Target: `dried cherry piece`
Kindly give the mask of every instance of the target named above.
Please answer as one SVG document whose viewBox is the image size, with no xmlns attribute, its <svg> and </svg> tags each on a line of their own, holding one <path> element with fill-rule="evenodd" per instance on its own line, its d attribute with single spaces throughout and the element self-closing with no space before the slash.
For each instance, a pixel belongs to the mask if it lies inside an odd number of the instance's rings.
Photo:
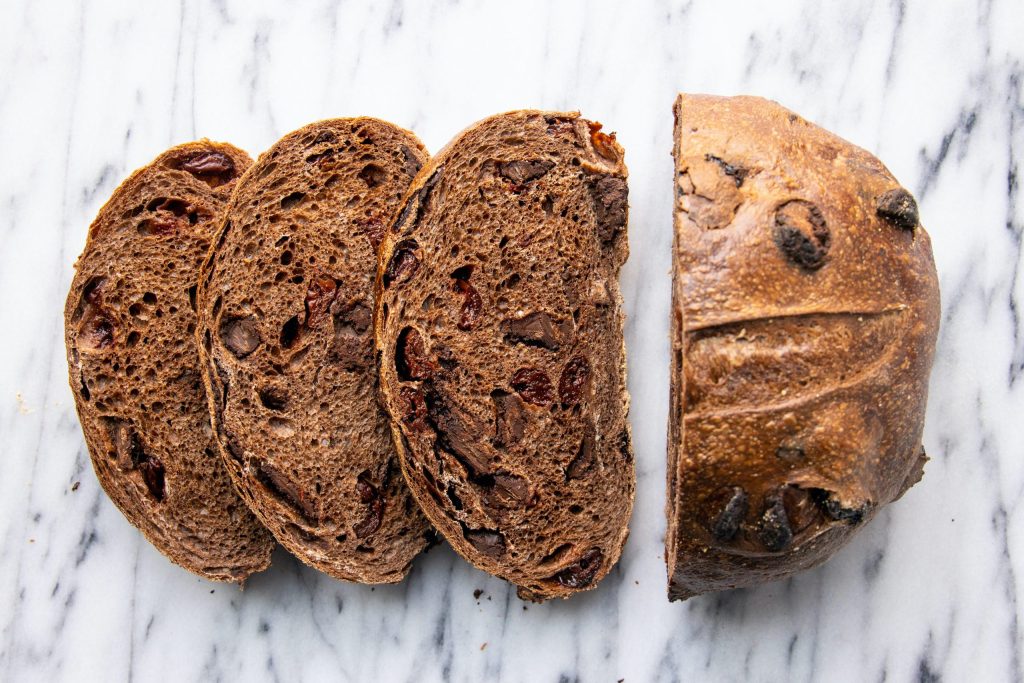
<svg viewBox="0 0 1024 683">
<path fill-rule="evenodd" d="M 407 327 L 400 332 L 397 340 L 395 352 L 396 371 L 400 379 L 406 381 L 417 381 L 429 379 L 437 368 L 428 355 L 421 335 L 415 328 Z"/>
<path fill-rule="evenodd" d="M 236 175 L 236 168 L 232 159 L 224 153 L 205 151 L 192 154 L 182 161 L 179 168 L 189 173 L 213 187 L 217 187 L 231 181 Z"/>
<path fill-rule="evenodd" d="M 586 358 L 578 355 L 570 359 L 564 367 L 560 377 L 558 390 L 561 403 L 564 408 L 579 404 L 587 387 L 590 373 L 590 365 Z"/>
<path fill-rule="evenodd" d="M 386 225 L 378 218 L 373 216 L 363 219 L 357 219 L 355 223 L 362 231 L 369 241 L 374 252 L 378 250 L 386 230 Z"/>
<path fill-rule="evenodd" d="M 743 487 L 733 486 L 728 494 L 728 500 L 715 519 L 711 528 L 711 534 L 715 540 L 724 543 L 732 540 L 736 536 L 749 509 L 749 498 Z"/>
<path fill-rule="evenodd" d="M 378 488 L 371 483 L 369 472 L 364 472 L 359 475 L 356 484 L 356 491 L 361 503 L 365 504 L 368 508 L 363 518 L 352 527 L 356 537 L 362 539 L 376 532 L 382 524 L 386 503 L 385 499 Z"/>
<path fill-rule="evenodd" d="M 461 306 L 459 318 L 457 325 L 458 329 L 465 331 L 470 330 L 476 322 L 480 315 L 483 305 L 482 299 L 478 293 L 467 280 L 458 279 L 454 281 L 454 290 L 463 295 L 463 302 Z"/>
<path fill-rule="evenodd" d="M 777 246 L 790 261 L 808 271 L 818 270 L 825 263 L 830 246 L 830 231 L 821 210 L 813 203 L 803 200 L 791 200 L 780 205 L 775 212 L 774 240 Z"/>
<path fill-rule="evenodd" d="M 558 331 L 555 320 L 548 313 L 541 311 L 528 314 L 519 318 L 510 318 L 503 321 L 502 325 L 505 341 L 511 343 L 520 343 L 544 348 L 555 351 L 560 347 Z"/>
<path fill-rule="evenodd" d="M 758 530 L 758 537 L 766 549 L 771 552 L 779 552 L 786 548 L 792 541 L 793 535 L 783 497 L 780 492 L 774 491 L 765 496 L 765 507 L 762 514 Z"/>
<path fill-rule="evenodd" d="M 504 537 L 500 532 L 486 529 L 471 529 L 463 525 L 463 535 L 466 541 L 480 553 L 492 559 L 502 556 L 506 551 L 506 545 Z"/>
<path fill-rule="evenodd" d="M 152 456 L 146 456 L 138 463 L 138 468 L 141 473 L 144 482 L 148 490 L 158 502 L 162 502 L 165 496 L 165 469 L 160 460 Z"/>
<path fill-rule="evenodd" d="M 603 557 L 602 551 L 598 548 L 593 548 L 581 556 L 579 560 L 567 566 L 552 577 L 558 584 L 571 589 L 577 589 L 586 587 L 592 582 L 600 568 Z"/>
<path fill-rule="evenodd" d="M 419 244 L 414 240 L 404 240 L 396 243 L 391 257 L 384 271 L 382 278 L 384 287 L 389 287 L 392 283 L 400 284 L 409 280 L 418 270 L 420 263 L 416 254 Z"/>
<path fill-rule="evenodd" d="M 911 232 L 919 223 L 919 210 L 915 199 L 905 188 L 897 188 L 883 193 L 877 200 L 876 213 L 895 227 Z"/>
<path fill-rule="evenodd" d="M 548 376 L 542 370 L 531 367 L 525 367 L 517 370 L 511 380 L 511 385 L 526 402 L 541 406 L 549 404 L 553 398 L 553 388 Z"/>
<path fill-rule="evenodd" d="M 491 392 L 491 397 L 494 407 L 495 436 L 494 445 L 501 447 L 512 446 L 521 440 L 525 431 L 527 419 L 526 411 L 520 398 L 516 395 L 499 389 Z"/>
<path fill-rule="evenodd" d="M 220 335 L 222 342 L 227 349 L 238 358 L 243 358 L 253 352 L 261 344 L 261 339 L 256 320 L 252 318 L 231 318 L 223 321 L 220 326 Z"/>
<path fill-rule="evenodd" d="M 304 324 L 307 329 L 311 329 L 317 326 L 326 315 L 337 294 L 337 284 L 333 278 L 321 275 L 311 279 L 304 300 L 306 315 Z"/>
<path fill-rule="evenodd" d="M 615 134 L 606 134 L 601 131 L 603 124 L 596 122 L 588 122 L 591 136 L 591 141 L 595 150 L 601 156 L 610 161 L 618 161 L 619 157 L 615 141 Z"/>
<path fill-rule="evenodd" d="M 423 394 L 418 388 L 409 386 L 403 386 L 399 393 L 400 398 L 402 402 L 402 413 L 401 420 L 411 431 L 421 431 L 427 428 L 426 420 L 427 412 L 425 400 Z"/>
</svg>

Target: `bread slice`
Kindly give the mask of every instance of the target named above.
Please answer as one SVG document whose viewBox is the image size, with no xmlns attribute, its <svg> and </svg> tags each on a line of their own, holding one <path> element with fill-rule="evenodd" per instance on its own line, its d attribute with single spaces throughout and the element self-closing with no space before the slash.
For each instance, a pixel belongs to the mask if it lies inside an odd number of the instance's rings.
<svg viewBox="0 0 1024 683">
<path fill-rule="evenodd" d="M 241 495 L 280 542 L 304 562 L 339 579 L 369 583 L 397 582 L 406 575 L 413 559 L 431 540 L 431 531 L 400 477 L 385 415 L 378 408 L 370 326 L 377 245 L 410 182 L 428 156 L 414 134 L 373 118 L 322 120 L 287 135 L 261 156 L 239 183 L 227 209 L 217 242 L 204 269 L 200 290 L 198 339 L 222 456 Z"/>
<path fill-rule="evenodd" d="M 621 304 L 616 274 L 627 257 L 627 188 L 623 152 L 613 138 L 575 113 L 517 111 L 488 118 L 461 133 L 421 171 L 382 246 L 378 272 L 375 336 L 379 357 L 382 401 L 390 415 L 405 478 L 428 518 L 462 556 L 479 568 L 517 584 L 521 597 L 537 600 L 567 596 L 596 585 L 616 563 L 626 538 L 635 485 L 626 389 Z"/>
<path fill-rule="evenodd" d="M 238 177 L 252 162 L 248 155 L 231 145 L 203 140 L 174 147 L 122 182 L 90 227 L 84 251 L 78 261 L 65 309 L 65 333 L 71 386 L 91 459 L 101 485 L 124 515 L 166 556 L 186 569 L 213 580 L 238 581 L 269 566 L 274 541 L 238 497 L 216 452 L 193 339 L 196 322 L 194 307 L 199 268 L 211 242 L 217 220 Z"/>
<path fill-rule="evenodd" d="M 915 200 L 875 157 L 770 101 L 752 97 L 680 96 L 675 105 L 675 237 L 673 261 L 672 378 L 668 463 L 668 531 L 666 547 L 670 600 L 781 578 L 824 561 L 887 504 L 920 478 L 925 458 L 921 444 L 928 380 L 939 323 L 939 292 L 929 237 L 919 222 Z"/>
</svg>

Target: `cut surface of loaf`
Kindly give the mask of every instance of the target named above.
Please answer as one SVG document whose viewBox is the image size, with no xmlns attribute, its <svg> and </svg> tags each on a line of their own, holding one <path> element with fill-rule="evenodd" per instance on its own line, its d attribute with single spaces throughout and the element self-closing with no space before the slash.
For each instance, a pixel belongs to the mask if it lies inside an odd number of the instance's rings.
<svg viewBox="0 0 1024 683">
<path fill-rule="evenodd" d="M 596 125 L 572 113 L 517 111 L 488 118 L 461 133 L 421 171 L 381 248 L 375 328 L 383 404 L 389 412 L 405 478 L 432 523 L 467 561 L 518 586 L 520 597 L 537 600 L 567 596 L 596 585 L 617 562 L 628 532 L 635 482 L 630 437 L 618 271 L 627 257 L 627 183 L 622 148 Z"/>
<path fill-rule="evenodd" d="M 65 308 L 65 332 L 71 387 L 94 469 L 103 488 L 126 517 L 166 556 L 186 569 L 213 580 L 238 581 L 269 566 L 274 541 L 239 498 L 216 451 L 193 335 L 196 326 L 195 295 L 199 270 L 214 235 L 217 220 L 238 178 L 252 162 L 246 153 L 230 145 L 203 140 L 173 147 L 122 182 L 90 227 L 86 245 L 78 261 Z"/>
<path fill-rule="evenodd" d="M 921 444 L 928 380 L 939 322 L 938 284 L 928 235 L 918 221 L 916 201 L 875 157 L 767 99 L 681 95 L 675 105 L 675 236 L 673 260 L 672 355 L 666 551 L 670 600 L 781 578 L 826 560 L 883 506 L 897 498 L 920 478 L 926 458 Z"/>
<path fill-rule="evenodd" d="M 387 422 L 377 403 L 371 325 L 377 244 L 415 174 L 428 157 L 415 135 L 375 118 L 321 120 L 287 135 L 266 151 L 240 181 L 226 211 L 215 249 L 204 268 L 200 287 L 198 340 L 222 457 L 241 495 L 281 543 L 304 562 L 337 578 L 366 583 L 397 582 L 407 574 L 413 559 L 432 538 L 428 523 L 413 501 L 401 477 Z"/>
</svg>

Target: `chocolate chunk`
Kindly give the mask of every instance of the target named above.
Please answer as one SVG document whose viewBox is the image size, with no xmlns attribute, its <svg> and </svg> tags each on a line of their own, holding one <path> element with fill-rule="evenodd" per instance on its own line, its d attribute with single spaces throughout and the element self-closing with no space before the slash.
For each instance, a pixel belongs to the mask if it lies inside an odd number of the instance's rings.
<svg viewBox="0 0 1024 683">
<path fill-rule="evenodd" d="M 457 405 L 451 403 L 435 391 L 429 391 L 425 397 L 428 419 L 437 434 L 436 446 L 452 454 L 469 472 L 470 476 L 479 476 L 489 473 L 490 465 L 485 454 L 479 452 L 480 448 L 479 437 L 483 431 L 476 427 L 472 417 L 462 412 Z"/>
<path fill-rule="evenodd" d="M 600 568 L 603 557 L 602 551 L 596 547 L 585 553 L 580 559 L 564 568 L 552 577 L 556 581 L 562 586 L 572 589 L 584 588 L 592 582 Z"/>
<path fill-rule="evenodd" d="M 867 503 L 857 507 L 844 507 L 832 492 L 820 488 L 810 489 L 810 494 L 814 501 L 829 518 L 838 521 L 843 521 L 853 525 L 860 523 L 869 511 L 871 506 Z"/>
<path fill-rule="evenodd" d="M 382 167 L 376 164 L 369 163 L 359 172 L 358 177 L 366 184 L 368 188 L 372 189 L 382 184 L 387 178 L 387 173 Z"/>
<path fill-rule="evenodd" d="M 289 479 L 286 475 L 267 463 L 259 460 L 254 469 L 255 477 L 272 495 L 294 511 L 309 523 L 314 525 L 319 523 L 318 517 L 313 501 L 309 500 L 301 488 Z"/>
<path fill-rule="evenodd" d="M 603 244 L 607 245 L 612 243 L 617 235 L 625 228 L 626 223 L 628 200 L 628 187 L 626 181 L 621 177 L 610 175 L 602 175 L 595 181 L 589 182 L 589 189 L 596 217 L 598 237 Z"/>
<path fill-rule="evenodd" d="M 463 534 L 466 541 L 482 554 L 492 559 L 500 558 L 506 551 L 506 546 L 504 536 L 498 531 L 483 529 L 471 529 L 462 524 Z"/>
<path fill-rule="evenodd" d="M 579 404 L 587 388 L 590 375 L 590 364 L 584 356 L 575 356 L 568 361 L 561 374 L 558 388 L 560 400 L 563 407 L 569 407 Z"/>
<path fill-rule="evenodd" d="M 527 505 L 531 497 L 531 491 L 527 480 L 522 477 L 507 473 L 496 473 L 475 478 L 472 482 L 483 489 L 481 500 L 485 507 L 492 509 L 504 510 L 521 508 Z"/>
<path fill-rule="evenodd" d="M 736 486 L 732 488 L 727 502 L 715 519 L 711 528 L 712 535 L 715 540 L 724 543 L 733 539 L 737 533 L 748 511 L 749 505 L 747 493 L 740 487 Z"/>
<path fill-rule="evenodd" d="M 401 149 L 404 159 L 403 169 L 406 175 L 411 179 L 418 173 L 422 166 L 421 162 L 409 147 L 402 145 Z"/>
<path fill-rule="evenodd" d="M 902 188 L 897 188 L 886 192 L 878 198 L 876 211 L 878 215 L 896 227 L 905 230 L 912 230 L 919 224 L 919 213 L 916 201 L 908 191 Z"/>
<path fill-rule="evenodd" d="M 415 240 L 403 240 L 396 244 L 382 277 L 384 287 L 388 287 L 393 283 L 401 284 L 413 277 L 420 265 L 416 252 L 419 247 Z"/>
<path fill-rule="evenodd" d="M 779 206 L 775 213 L 774 241 L 778 247 L 791 262 L 809 271 L 817 270 L 825 263 L 830 245 L 830 232 L 822 212 L 815 204 L 802 200 L 791 200 Z"/>
<path fill-rule="evenodd" d="M 543 406 L 549 404 L 553 398 L 553 390 L 550 380 L 542 370 L 530 367 L 525 367 L 517 370 L 511 379 L 511 385 L 527 403 Z"/>
<path fill-rule="evenodd" d="M 765 498 L 765 508 L 762 514 L 758 530 L 758 536 L 765 548 L 771 552 L 778 552 L 783 550 L 791 543 L 793 535 L 782 495 L 778 492 L 771 492 Z"/>
<path fill-rule="evenodd" d="M 494 405 L 495 425 L 495 434 L 494 445 L 501 447 L 511 446 L 519 442 L 523 436 L 527 421 L 526 411 L 521 399 L 517 396 L 499 389 L 491 392 L 491 399 Z"/>
<path fill-rule="evenodd" d="M 235 318 L 227 319 L 221 323 L 220 330 L 221 341 L 228 350 L 238 358 L 243 358 L 253 352 L 260 345 L 261 341 L 256 320 L 252 318 Z"/>
<path fill-rule="evenodd" d="M 304 300 L 304 305 L 306 314 L 304 325 L 307 329 L 315 328 L 326 316 L 337 294 L 337 284 L 334 279 L 326 276 L 319 276 L 311 279 Z"/>
<path fill-rule="evenodd" d="M 507 180 L 516 186 L 521 186 L 527 183 L 541 178 L 553 168 L 555 164 L 549 160 L 516 160 L 505 162 L 499 162 L 496 167 L 498 175 Z"/>
<path fill-rule="evenodd" d="M 541 311 L 530 313 L 522 317 L 505 319 L 501 324 L 505 341 L 511 343 L 520 343 L 540 347 L 554 351 L 558 350 L 560 342 L 556 323 L 548 313 Z"/>
</svg>

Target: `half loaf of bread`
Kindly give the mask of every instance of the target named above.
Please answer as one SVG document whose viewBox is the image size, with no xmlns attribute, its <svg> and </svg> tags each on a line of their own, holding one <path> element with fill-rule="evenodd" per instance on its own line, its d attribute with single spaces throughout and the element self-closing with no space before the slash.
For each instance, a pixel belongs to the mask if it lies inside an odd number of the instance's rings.
<svg viewBox="0 0 1024 683">
<path fill-rule="evenodd" d="M 781 578 L 826 560 L 885 505 L 897 498 L 921 477 L 926 458 L 921 444 L 928 380 L 939 323 L 938 285 L 929 238 L 919 221 L 915 200 L 875 157 L 774 103 L 754 97 L 680 96 L 675 105 L 675 225 L 666 557 L 671 600 Z"/>
</svg>

